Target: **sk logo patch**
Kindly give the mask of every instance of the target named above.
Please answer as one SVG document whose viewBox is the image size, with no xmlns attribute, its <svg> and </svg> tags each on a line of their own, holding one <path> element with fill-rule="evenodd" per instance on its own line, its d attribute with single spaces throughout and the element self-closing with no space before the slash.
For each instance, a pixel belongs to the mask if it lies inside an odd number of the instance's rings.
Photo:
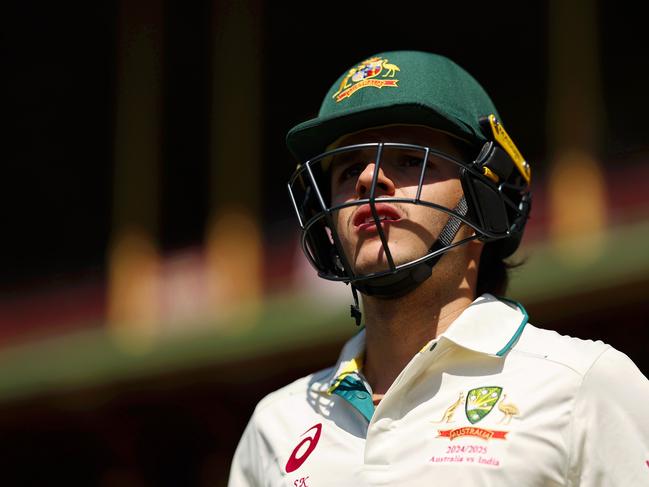
<svg viewBox="0 0 649 487">
<path fill-rule="evenodd" d="M 467 419 L 473 424 L 477 423 L 489 414 L 498 401 L 502 392 L 502 388 L 495 386 L 488 386 L 486 387 L 481 387 L 470 390 L 467 394 L 465 409 Z"/>
</svg>

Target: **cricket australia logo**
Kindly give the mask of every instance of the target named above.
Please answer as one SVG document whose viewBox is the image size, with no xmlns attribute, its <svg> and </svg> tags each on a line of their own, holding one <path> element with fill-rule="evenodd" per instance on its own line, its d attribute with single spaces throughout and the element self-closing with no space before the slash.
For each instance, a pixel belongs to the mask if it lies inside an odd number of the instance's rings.
<svg viewBox="0 0 649 487">
<path fill-rule="evenodd" d="M 369 87 L 381 88 L 386 87 L 398 87 L 398 79 L 394 79 L 396 72 L 401 70 L 398 66 L 388 62 L 388 58 L 374 57 L 364 61 L 355 67 L 351 68 L 342 80 L 339 89 L 332 96 L 337 103 L 351 96 L 362 88 Z"/>
<path fill-rule="evenodd" d="M 506 440 L 507 431 L 502 431 L 473 426 L 489 415 L 495 407 L 502 414 L 496 424 L 509 424 L 513 418 L 520 415 L 518 407 L 511 402 L 507 402 L 507 395 L 502 393 L 504 388 L 497 386 L 483 386 L 470 390 L 466 393 L 465 414 L 470 425 L 462 426 L 448 430 L 438 430 L 438 437 L 443 437 L 451 440 L 465 436 L 477 437 L 485 440 L 496 439 Z M 453 423 L 456 411 L 464 401 L 465 393 L 461 392 L 455 402 L 448 407 L 441 419 L 434 423 Z"/>
<path fill-rule="evenodd" d="M 489 414 L 498 401 L 502 392 L 502 388 L 491 386 L 489 387 L 482 387 L 470 390 L 467 395 L 465 410 L 467 418 L 472 425 L 480 421 Z"/>
</svg>

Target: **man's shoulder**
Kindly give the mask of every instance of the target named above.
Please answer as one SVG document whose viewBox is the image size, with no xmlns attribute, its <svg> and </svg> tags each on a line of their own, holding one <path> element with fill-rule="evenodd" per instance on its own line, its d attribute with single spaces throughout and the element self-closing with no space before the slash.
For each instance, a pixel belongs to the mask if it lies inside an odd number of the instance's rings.
<svg viewBox="0 0 649 487">
<path fill-rule="evenodd" d="M 255 415 L 265 414 L 267 412 L 286 407 L 288 403 L 297 402 L 304 403 L 309 389 L 316 392 L 326 390 L 334 367 L 333 366 L 310 374 L 300 378 L 270 393 L 260 400 L 255 409 Z"/>
<path fill-rule="evenodd" d="M 563 366 L 581 376 L 585 375 L 602 354 L 608 351 L 617 352 L 612 346 L 600 340 L 583 339 L 561 334 L 556 331 L 527 324 L 524 331 L 514 349 L 515 351 Z"/>
</svg>

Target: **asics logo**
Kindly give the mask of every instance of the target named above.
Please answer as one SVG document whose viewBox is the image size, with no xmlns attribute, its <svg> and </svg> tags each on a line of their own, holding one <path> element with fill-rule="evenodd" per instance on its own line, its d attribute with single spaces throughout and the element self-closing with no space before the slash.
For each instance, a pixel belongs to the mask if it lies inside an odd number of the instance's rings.
<svg viewBox="0 0 649 487">
<path fill-rule="evenodd" d="M 302 436 L 308 435 L 300 441 L 294 449 L 289 458 L 285 466 L 286 473 L 290 473 L 298 469 L 306 460 L 315 448 L 319 440 L 322 428 L 322 424 L 318 423 L 303 433 Z"/>
</svg>

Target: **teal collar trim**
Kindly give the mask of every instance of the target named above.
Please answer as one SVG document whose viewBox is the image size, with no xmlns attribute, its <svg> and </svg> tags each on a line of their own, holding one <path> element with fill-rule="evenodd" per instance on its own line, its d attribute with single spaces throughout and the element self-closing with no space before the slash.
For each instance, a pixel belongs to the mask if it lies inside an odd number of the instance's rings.
<svg viewBox="0 0 649 487">
<path fill-rule="evenodd" d="M 448 340 L 454 344 L 471 351 L 495 357 L 504 357 L 515 345 L 523 333 L 528 320 L 528 314 L 520 304 L 485 293 L 477 299 L 461 313 L 439 337 L 440 342 Z"/>
<path fill-rule="evenodd" d="M 369 423 L 374 413 L 374 405 L 370 394 L 366 389 L 362 380 L 352 375 L 346 375 L 332 392 L 345 400 L 360 413 Z"/>
<path fill-rule="evenodd" d="M 529 318 L 528 314 L 525 308 L 517 301 L 502 297 L 498 297 L 499 300 L 504 301 L 517 306 L 523 315 L 523 318 L 518 328 L 514 334 L 505 346 L 501 350 L 496 353 L 496 355 L 501 357 L 506 354 L 520 337 L 525 327 L 528 322 Z"/>
</svg>

